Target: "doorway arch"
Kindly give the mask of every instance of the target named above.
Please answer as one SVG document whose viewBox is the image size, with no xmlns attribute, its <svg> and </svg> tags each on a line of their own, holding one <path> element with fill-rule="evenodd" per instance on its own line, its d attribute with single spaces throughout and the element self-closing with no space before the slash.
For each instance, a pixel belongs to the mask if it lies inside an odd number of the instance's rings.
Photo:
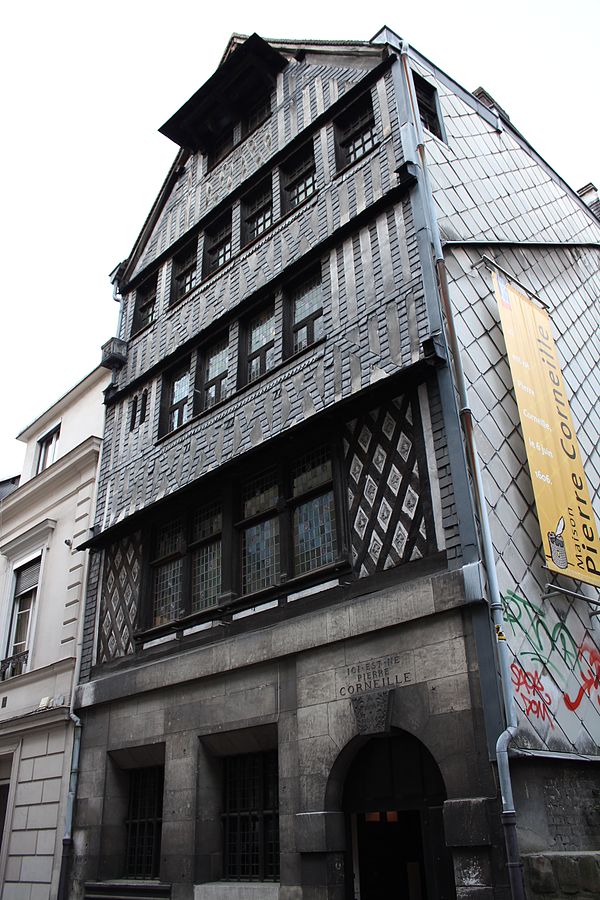
<svg viewBox="0 0 600 900">
<path fill-rule="evenodd" d="M 395 729 L 390 733 L 372 736 L 361 746 L 348 767 L 343 787 L 342 806 L 345 814 L 347 834 L 346 900 L 454 900 L 456 896 L 451 854 L 445 844 L 442 811 L 446 791 L 440 770 L 432 755 L 422 742 L 409 733 Z"/>
</svg>

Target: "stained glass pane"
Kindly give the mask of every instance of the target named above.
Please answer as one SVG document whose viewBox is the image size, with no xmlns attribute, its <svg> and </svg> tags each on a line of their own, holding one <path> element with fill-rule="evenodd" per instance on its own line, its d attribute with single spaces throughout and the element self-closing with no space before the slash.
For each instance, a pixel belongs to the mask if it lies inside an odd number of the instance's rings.
<svg viewBox="0 0 600 900">
<path fill-rule="evenodd" d="M 253 479 L 248 481 L 243 487 L 242 495 L 243 503 L 243 514 L 245 518 L 249 517 L 268 510 L 276 505 L 278 497 L 278 489 L 277 478 L 275 469 L 270 469 Z"/>
<path fill-rule="evenodd" d="M 218 602 L 219 595 L 221 591 L 221 541 L 217 540 L 203 545 L 193 552 L 191 561 L 192 567 L 191 579 L 192 605 L 191 611 L 195 613 L 214 605 Z"/>
<path fill-rule="evenodd" d="M 300 574 L 334 562 L 337 550 L 335 516 L 335 510 L 333 492 L 330 491 L 297 507 L 294 513 L 293 529 L 294 533 L 294 574 Z"/>
<path fill-rule="evenodd" d="M 182 599 L 182 581 L 183 559 L 175 559 L 163 565 L 156 567 L 154 571 L 153 610 L 153 625 L 157 626 L 177 619 L 180 615 Z"/>
<path fill-rule="evenodd" d="M 280 570 L 279 561 L 279 519 L 273 518 L 245 529 L 243 533 L 242 570 L 243 592 L 250 593 L 270 586 L 276 582 Z"/>
<path fill-rule="evenodd" d="M 292 470 L 292 481 L 293 495 L 298 496 L 316 487 L 330 482 L 332 478 L 332 466 L 329 452 L 326 447 L 322 447 L 305 454 L 296 460 Z"/>
</svg>

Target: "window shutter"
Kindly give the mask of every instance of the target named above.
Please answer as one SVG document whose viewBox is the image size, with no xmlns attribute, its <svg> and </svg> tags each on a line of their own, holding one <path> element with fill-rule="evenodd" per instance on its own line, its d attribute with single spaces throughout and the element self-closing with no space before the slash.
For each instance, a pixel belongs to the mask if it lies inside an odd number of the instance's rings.
<svg viewBox="0 0 600 900">
<path fill-rule="evenodd" d="M 41 557 L 40 557 L 17 571 L 17 578 L 15 592 L 15 597 L 25 593 L 35 587 L 38 583 L 41 564 Z"/>
</svg>

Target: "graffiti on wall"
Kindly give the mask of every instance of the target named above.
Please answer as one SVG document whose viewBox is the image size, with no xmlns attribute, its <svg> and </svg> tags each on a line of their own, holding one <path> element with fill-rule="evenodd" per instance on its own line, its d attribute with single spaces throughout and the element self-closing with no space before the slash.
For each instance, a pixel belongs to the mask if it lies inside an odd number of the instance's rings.
<svg viewBox="0 0 600 900">
<path fill-rule="evenodd" d="M 600 651 L 591 632 L 572 603 L 563 599 L 555 605 L 546 600 L 534 603 L 510 589 L 502 597 L 508 643 L 514 658 L 511 667 L 511 679 L 515 698 L 520 712 L 520 731 L 528 746 L 563 751 L 574 749 L 587 754 L 600 752 Z"/>
</svg>

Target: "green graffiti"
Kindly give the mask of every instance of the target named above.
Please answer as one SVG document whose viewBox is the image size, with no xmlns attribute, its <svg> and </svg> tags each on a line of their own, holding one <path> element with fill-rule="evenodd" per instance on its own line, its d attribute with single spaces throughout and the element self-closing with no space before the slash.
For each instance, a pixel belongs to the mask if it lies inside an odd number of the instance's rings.
<svg viewBox="0 0 600 900">
<path fill-rule="evenodd" d="M 550 659 L 551 654 L 557 653 L 569 671 L 581 670 L 581 662 L 578 650 L 578 645 L 566 624 L 558 620 L 551 629 L 546 620 L 546 610 L 510 590 L 502 597 L 505 621 L 512 631 L 513 637 L 522 632 L 531 646 L 531 650 L 519 651 L 519 657 L 526 657 L 553 672 L 559 677 L 565 674 Z"/>
</svg>

